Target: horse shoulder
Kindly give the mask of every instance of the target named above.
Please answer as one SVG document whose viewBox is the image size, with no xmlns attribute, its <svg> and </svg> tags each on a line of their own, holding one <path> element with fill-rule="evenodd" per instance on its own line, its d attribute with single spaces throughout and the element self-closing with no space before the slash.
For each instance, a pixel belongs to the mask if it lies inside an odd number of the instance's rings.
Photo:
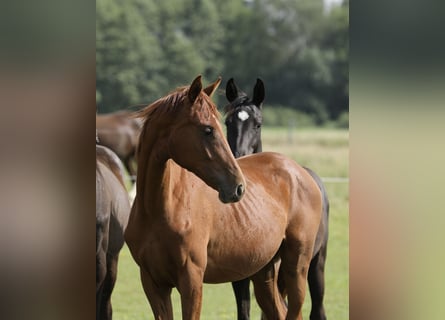
<svg viewBox="0 0 445 320">
<path fill-rule="evenodd" d="M 187 237 L 193 237 L 197 235 L 200 237 L 206 237 L 207 231 L 207 225 L 206 220 L 212 219 L 212 214 L 214 210 L 213 206 L 215 202 L 219 205 L 219 201 L 217 196 L 217 192 L 209 187 L 200 179 L 192 173 L 180 167 L 175 164 L 176 174 L 172 176 L 170 182 L 171 188 L 170 192 L 171 198 L 167 198 L 167 206 L 169 221 L 169 226 L 174 233 L 183 241 L 187 241 Z"/>
</svg>

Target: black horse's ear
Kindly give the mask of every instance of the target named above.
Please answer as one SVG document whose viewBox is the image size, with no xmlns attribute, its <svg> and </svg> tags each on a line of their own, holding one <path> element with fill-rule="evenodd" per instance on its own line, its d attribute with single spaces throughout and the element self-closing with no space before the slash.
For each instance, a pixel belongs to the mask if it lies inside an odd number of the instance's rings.
<svg viewBox="0 0 445 320">
<path fill-rule="evenodd" d="M 210 98 L 219 86 L 221 82 L 221 77 L 218 77 L 216 81 L 205 88 L 203 90 Z"/>
<path fill-rule="evenodd" d="M 227 83 L 226 86 L 226 98 L 227 98 L 229 102 L 233 102 L 238 96 L 238 93 L 239 91 L 235 83 L 233 78 L 230 78 Z"/>
<path fill-rule="evenodd" d="M 200 75 L 198 75 L 193 81 L 191 85 L 190 86 L 188 93 L 188 97 L 191 103 L 193 104 L 200 93 L 202 89 L 202 84 L 201 80 L 202 76 Z"/>
<path fill-rule="evenodd" d="M 261 79 L 257 78 L 256 85 L 255 83 L 253 94 L 253 102 L 257 107 L 261 108 L 263 102 L 265 97 L 265 90 L 263 81 Z"/>
</svg>

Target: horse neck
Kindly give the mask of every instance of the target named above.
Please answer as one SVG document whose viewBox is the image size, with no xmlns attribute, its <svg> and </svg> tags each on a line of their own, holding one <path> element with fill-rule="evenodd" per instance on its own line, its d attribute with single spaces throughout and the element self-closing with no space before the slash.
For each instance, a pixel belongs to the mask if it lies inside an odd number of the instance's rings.
<svg viewBox="0 0 445 320">
<path fill-rule="evenodd" d="M 140 145 L 140 152 L 138 158 L 137 196 L 135 201 L 137 201 L 138 207 L 142 209 L 143 214 L 147 215 L 152 215 L 164 207 L 164 198 L 165 192 L 169 184 L 165 182 L 170 178 L 170 166 L 168 165 L 167 146 L 163 141 L 162 132 L 166 132 L 163 130 L 158 132 L 155 128 L 151 128 L 150 133 L 146 132 L 144 139 Z M 152 136 L 152 132 L 156 133 L 159 132 L 158 135 Z"/>
</svg>

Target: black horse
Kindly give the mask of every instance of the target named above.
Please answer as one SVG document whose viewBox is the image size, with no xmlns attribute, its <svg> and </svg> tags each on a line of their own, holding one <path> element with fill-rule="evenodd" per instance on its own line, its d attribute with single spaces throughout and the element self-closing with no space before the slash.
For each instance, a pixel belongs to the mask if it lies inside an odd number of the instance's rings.
<svg viewBox="0 0 445 320">
<path fill-rule="evenodd" d="M 227 137 L 231 150 L 235 157 L 239 157 L 262 151 L 261 136 L 262 114 L 262 105 L 265 95 L 264 85 L 261 79 L 257 79 L 253 92 L 253 98 L 251 99 L 237 87 L 232 77 L 227 83 L 226 88 L 226 96 L 230 104 L 226 106 L 226 118 L 225 123 L 227 127 Z M 312 305 L 310 317 L 311 320 L 325 320 L 326 318 L 323 302 L 324 294 L 324 273 L 327 251 L 329 203 L 326 190 L 320 178 L 312 169 L 304 167 L 317 183 L 321 191 L 323 200 L 323 209 L 322 217 L 316 239 L 313 256 L 311 262 L 308 272 L 308 281 L 311 297 Z M 238 320 L 248 320 L 250 317 L 250 292 L 249 288 L 250 282 L 249 278 L 232 283 L 233 289 L 236 297 Z M 283 286 L 280 287 L 284 290 Z"/>
</svg>

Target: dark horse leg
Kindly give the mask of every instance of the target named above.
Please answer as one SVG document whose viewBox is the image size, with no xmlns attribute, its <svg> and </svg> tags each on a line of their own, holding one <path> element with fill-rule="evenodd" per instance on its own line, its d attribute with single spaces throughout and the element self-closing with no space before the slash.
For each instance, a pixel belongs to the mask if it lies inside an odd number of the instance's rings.
<svg viewBox="0 0 445 320">
<path fill-rule="evenodd" d="M 102 290 L 100 308 L 100 320 L 108 320 L 112 319 L 111 293 L 112 293 L 116 281 L 117 273 L 118 256 L 113 256 L 107 255 L 107 271 Z"/>
<path fill-rule="evenodd" d="M 310 320 L 327 320 L 324 308 L 323 303 L 325 284 L 324 277 L 324 273 L 327 249 L 325 243 L 320 249 L 320 251 L 312 258 L 308 273 L 308 281 L 310 292 L 311 297 L 312 305 L 310 316 Z"/>
<path fill-rule="evenodd" d="M 96 255 L 96 320 L 99 320 L 100 318 L 102 299 L 102 295 L 105 277 L 107 271 L 106 270 L 105 264 L 101 265 L 101 257 L 98 258 Z M 105 259 L 105 255 L 103 255 L 103 262 Z"/>
<path fill-rule="evenodd" d="M 233 282 L 232 283 L 233 290 L 236 298 L 237 308 L 237 320 L 249 320 L 250 318 L 250 278 L 245 279 Z"/>
<path fill-rule="evenodd" d="M 106 260 L 106 253 L 102 246 L 104 241 L 104 233 L 102 230 L 102 224 L 98 223 L 96 226 L 96 286 L 96 320 L 100 320 L 101 310 L 101 306 L 103 299 L 102 300 L 104 283 L 106 276 L 107 271 Z"/>
</svg>

